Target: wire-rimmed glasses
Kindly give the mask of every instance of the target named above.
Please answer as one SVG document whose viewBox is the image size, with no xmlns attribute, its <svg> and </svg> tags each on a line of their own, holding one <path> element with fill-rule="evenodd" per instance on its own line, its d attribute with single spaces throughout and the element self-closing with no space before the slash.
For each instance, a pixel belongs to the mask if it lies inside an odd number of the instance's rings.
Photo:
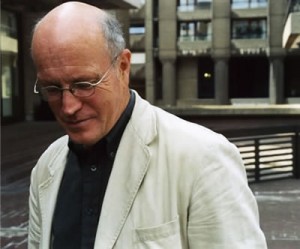
<svg viewBox="0 0 300 249">
<path fill-rule="evenodd" d="M 117 55 L 112 61 L 111 65 L 108 68 L 98 82 L 94 83 L 88 82 L 77 82 L 73 83 L 67 88 L 60 87 L 55 85 L 44 86 L 38 86 L 38 80 L 36 80 L 34 87 L 34 93 L 39 94 L 42 98 L 44 100 L 48 102 L 54 102 L 60 100 L 61 100 L 63 91 L 68 91 L 73 95 L 80 98 L 88 97 L 94 94 L 95 92 L 95 87 L 97 87 L 105 78 L 116 61 Z"/>
</svg>

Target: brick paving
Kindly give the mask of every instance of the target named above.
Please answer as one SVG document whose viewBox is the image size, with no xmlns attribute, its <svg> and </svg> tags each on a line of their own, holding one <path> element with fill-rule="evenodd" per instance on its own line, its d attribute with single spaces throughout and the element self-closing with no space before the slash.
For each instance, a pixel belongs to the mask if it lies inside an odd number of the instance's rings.
<svg viewBox="0 0 300 249">
<path fill-rule="evenodd" d="M 29 178 L 30 172 L 38 157 L 53 140 L 63 134 L 62 130 L 58 126 L 55 122 L 28 122 L 2 126 L 1 143 L 1 226 L 0 232 L 2 249 L 27 249 L 28 204 L 28 196 Z M 266 236 L 269 249 L 300 249 L 300 179 L 288 178 L 286 179 L 255 183 L 251 183 L 250 186 L 256 196 L 260 212 L 261 226 Z M 214 122 L 210 120 L 203 124 L 211 128 L 216 130 L 228 127 L 237 127 L 235 123 L 231 122 L 223 122 L 218 125 Z M 256 127 L 258 122 L 252 122 Z"/>
</svg>

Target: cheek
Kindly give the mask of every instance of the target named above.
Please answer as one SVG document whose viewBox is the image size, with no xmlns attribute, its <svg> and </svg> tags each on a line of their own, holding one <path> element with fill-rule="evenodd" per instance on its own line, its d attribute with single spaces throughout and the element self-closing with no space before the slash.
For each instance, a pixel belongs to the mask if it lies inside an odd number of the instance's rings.
<svg viewBox="0 0 300 249">
<path fill-rule="evenodd" d="M 61 107 L 62 106 L 58 103 L 48 103 L 48 105 L 51 110 L 55 116 L 59 114 Z"/>
</svg>

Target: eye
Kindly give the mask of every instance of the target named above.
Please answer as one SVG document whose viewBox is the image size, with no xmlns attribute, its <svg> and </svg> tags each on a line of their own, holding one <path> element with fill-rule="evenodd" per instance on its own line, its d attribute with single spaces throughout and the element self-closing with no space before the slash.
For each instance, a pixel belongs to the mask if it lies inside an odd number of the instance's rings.
<svg viewBox="0 0 300 249">
<path fill-rule="evenodd" d="M 88 90 L 92 88 L 93 86 L 91 83 L 87 82 L 76 82 L 78 83 L 74 83 L 72 86 L 73 89 L 80 90 Z"/>
<path fill-rule="evenodd" d="M 42 91 L 47 93 L 48 94 L 57 94 L 61 92 L 61 88 L 60 88 L 56 86 L 48 86 L 46 87 L 42 87 L 41 89 Z"/>
</svg>

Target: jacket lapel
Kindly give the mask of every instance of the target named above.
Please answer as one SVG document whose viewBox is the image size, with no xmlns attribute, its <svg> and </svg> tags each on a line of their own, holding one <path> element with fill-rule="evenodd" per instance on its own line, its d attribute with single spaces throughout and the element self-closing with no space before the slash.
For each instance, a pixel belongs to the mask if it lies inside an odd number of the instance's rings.
<svg viewBox="0 0 300 249">
<path fill-rule="evenodd" d="M 57 196 L 60 185 L 64 170 L 66 161 L 65 159 L 59 163 L 60 158 L 65 158 L 68 150 L 64 148 L 62 153 L 60 153 L 60 157 L 51 163 L 48 167 L 48 177 L 45 177 L 46 180 L 42 182 L 39 186 L 39 195 L 40 205 L 42 224 L 42 229 L 41 233 L 43 234 L 43 241 L 40 243 L 47 249 L 50 244 L 51 232 L 52 220 L 55 207 L 56 201 Z"/>
<path fill-rule="evenodd" d="M 131 118 L 123 134 L 115 160 L 107 188 L 103 204 L 94 248 L 108 249 L 112 249 L 124 225 L 143 179 L 147 171 L 150 160 L 150 153 L 148 145 L 153 139 L 156 133 L 156 131 L 149 121 L 143 119 L 143 117 L 149 118 L 150 113 L 148 111 L 148 116 L 145 108 L 141 108 L 145 104 L 144 107 L 148 107 L 147 103 L 138 103 L 143 100 L 137 97 L 137 102 Z"/>
<path fill-rule="evenodd" d="M 42 229 L 43 239 L 42 244 L 48 245 L 50 244 L 51 230 L 52 220 L 56 202 L 57 192 L 58 194 L 58 189 L 60 185 L 60 181 L 56 178 L 52 177 L 50 177 L 47 182 L 46 185 L 43 185 L 40 190 L 40 202 L 42 213 L 41 212 L 42 220 L 42 225 L 43 223 Z"/>
</svg>

